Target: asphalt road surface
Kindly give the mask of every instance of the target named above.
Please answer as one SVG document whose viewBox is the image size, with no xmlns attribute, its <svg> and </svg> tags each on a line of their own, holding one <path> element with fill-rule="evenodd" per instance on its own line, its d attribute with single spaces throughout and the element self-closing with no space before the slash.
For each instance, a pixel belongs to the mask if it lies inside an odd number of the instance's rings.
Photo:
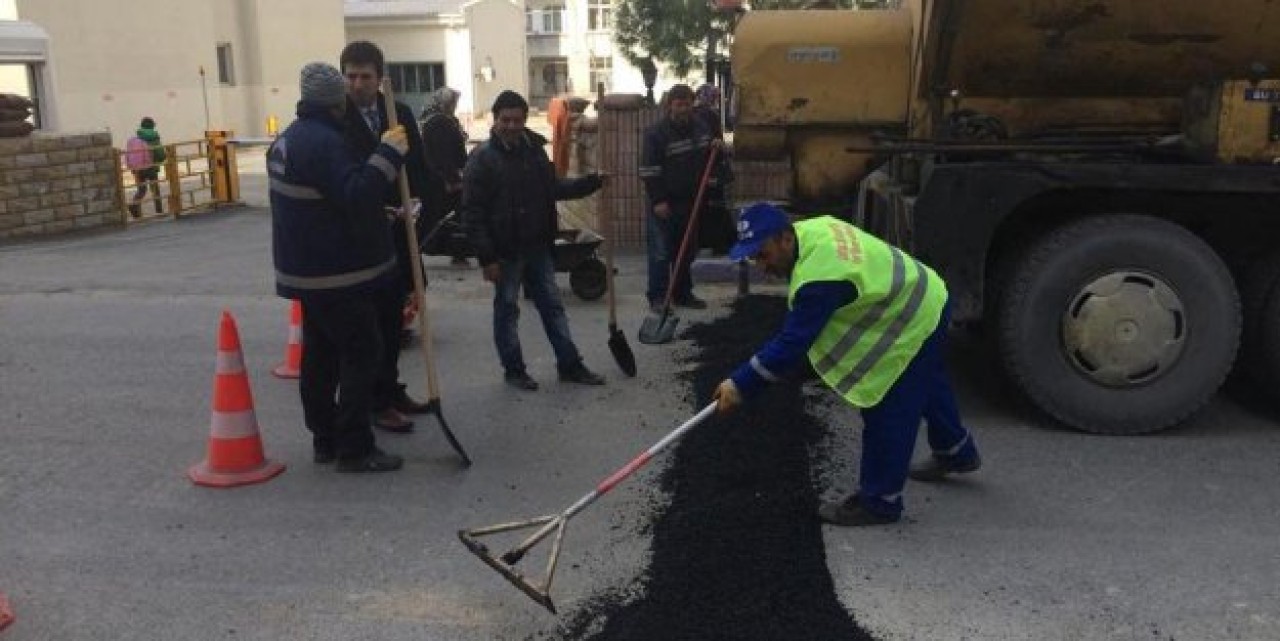
<svg viewBox="0 0 1280 641">
<path fill-rule="evenodd" d="M 383 448 L 407 457 L 404 471 L 380 475 L 342 475 L 312 464 L 295 383 L 268 374 L 283 356 L 289 304 L 273 295 L 269 214 L 260 207 L 245 207 L 108 233 L 0 246 L 0 585 L 18 617 L 2 641 L 102 639 L 527 639 L 552 635 L 564 619 L 545 612 L 468 553 L 455 538 L 458 529 L 557 512 L 695 411 L 681 373 L 689 345 L 640 346 L 634 334 L 644 316 L 642 255 L 621 257 L 620 316 L 640 365 L 637 379 L 623 377 L 608 354 L 605 305 L 576 299 L 559 275 L 576 340 L 590 366 L 610 378 L 602 389 L 556 383 L 553 358 L 532 308 L 525 309 L 521 331 L 531 374 L 544 384 L 536 394 L 505 387 L 490 340 L 490 291 L 477 271 L 449 268 L 447 258 L 429 257 L 429 300 L 445 415 L 476 464 L 464 470 L 428 417 L 408 436 L 378 434 Z M 842 603 L 858 623 L 882 639 L 1280 639 L 1280 428 L 1270 413 L 1221 398 L 1190 424 L 1161 434 L 1137 438 L 1099 437 L 1061 430 L 1010 397 L 980 341 L 961 337 L 953 346 L 954 373 L 965 414 L 983 449 L 985 468 L 972 479 L 938 488 L 909 484 L 905 522 L 882 528 L 824 530 L 829 568 Z M 552 591 L 565 618 L 598 592 L 630 583 L 645 567 L 660 459 L 572 521 Z M 184 473 L 205 455 L 218 316 L 225 308 L 237 317 L 266 455 L 289 465 L 286 473 L 262 485 L 223 490 L 192 486 Z M 827 446 L 813 451 L 815 480 L 831 495 L 850 489 L 856 474 L 857 416 L 814 388 L 814 408 L 833 425 Z M 712 308 L 684 315 L 686 323 L 716 318 L 735 294 L 730 283 L 703 286 Z M 402 354 L 403 381 L 423 397 L 423 358 L 416 347 Z M 544 557 L 531 552 L 527 570 L 539 574 Z"/>
</svg>

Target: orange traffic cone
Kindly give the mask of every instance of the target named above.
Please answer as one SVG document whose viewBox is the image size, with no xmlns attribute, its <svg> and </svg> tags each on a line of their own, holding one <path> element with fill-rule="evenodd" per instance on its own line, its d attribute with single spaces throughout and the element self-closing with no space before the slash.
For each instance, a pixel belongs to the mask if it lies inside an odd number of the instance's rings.
<svg viewBox="0 0 1280 641">
<path fill-rule="evenodd" d="M 293 299 L 291 307 L 287 346 L 285 352 L 284 361 L 275 367 L 271 373 L 280 378 L 299 378 L 302 355 L 302 309 L 300 301 Z"/>
<path fill-rule="evenodd" d="M 0 593 L 0 631 L 2 631 L 16 620 L 7 598 L 4 593 Z"/>
<path fill-rule="evenodd" d="M 245 370 L 236 323 L 228 311 L 223 311 L 220 325 L 210 434 L 206 460 L 189 468 L 188 476 L 198 485 L 217 487 L 232 487 L 266 481 L 285 470 L 285 464 L 265 459 L 247 374 Z"/>
</svg>

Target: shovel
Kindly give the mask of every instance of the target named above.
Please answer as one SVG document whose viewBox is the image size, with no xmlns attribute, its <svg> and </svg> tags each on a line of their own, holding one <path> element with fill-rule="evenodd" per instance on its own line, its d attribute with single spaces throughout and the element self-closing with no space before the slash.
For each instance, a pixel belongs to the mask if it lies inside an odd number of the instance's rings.
<svg viewBox="0 0 1280 641">
<path fill-rule="evenodd" d="M 428 401 L 427 410 L 436 416 L 444 436 L 450 445 L 459 456 L 464 466 L 468 467 L 473 463 L 448 426 L 443 414 L 438 385 L 436 368 L 432 354 L 432 337 L 428 315 L 421 255 L 413 218 L 409 213 L 409 205 L 411 196 L 404 167 L 398 173 L 398 187 L 404 214 L 403 218 L 410 252 L 410 260 L 414 263 L 409 267 L 413 278 L 415 294 L 420 305 L 418 318 L 427 378 Z M 393 128 L 397 126 L 397 113 L 390 80 L 384 79 L 381 89 L 384 95 L 384 103 L 386 108 L 388 127 Z"/>
<path fill-rule="evenodd" d="M 634 377 L 637 373 L 635 357 L 623 332 L 619 329 L 617 324 L 614 277 L 614 264 L 613 259 L 614 247 L 613 222 L 611 213 L 604 214 L 607 298 L 609 311 L 609 333 L 608 346 L 618 366 L 627 376 Z"/>
<path fill-rule="evenodd" d="M 713 146 L 710 150 L 687 225 L 671 274 L 662 309 L 659 313 L 651 313 L 645 318 L 639 331 L 639 342 L 646 344 L 665 344 L 673 339 L 679 320 L 672 312 L 675 288 L 680 277 L 684 259 L 697 225 L 698 217 L 709 180 L 719 149 Z"/>
<path fill-rule="evenodd" d="M 655 444 L 604 479 L 591 491 L 561 513 L 526 520 L 458 531 L 458 537 L 468 549 L 532 599 L 553 613 L 557 612 L 549 594 L 551 582 L 557 565 L 567 521 L 602 496 L 715 412 L 717 405 L 713 402 Z M 528 551 L 552 532 L 556 534 L 550 554 L 545 576 L 541 581 L 524 576 L 515 566 Z M 496 557 L 478 537 L 531 528 L 540 528 L 514 548 Z"/>
</svg>

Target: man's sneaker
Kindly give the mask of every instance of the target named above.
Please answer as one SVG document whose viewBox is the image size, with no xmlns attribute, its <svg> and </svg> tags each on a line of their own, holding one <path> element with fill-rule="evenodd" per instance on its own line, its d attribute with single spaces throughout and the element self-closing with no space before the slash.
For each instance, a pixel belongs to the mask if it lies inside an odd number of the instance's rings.
<svg viewBox="0 0 1280 641">
<path fill-rule="evenodd" d="M 526 391 L 535 391 L 539 388 L 539 384 L 523 370 L 521 371 L 507 371 L 504 375 L 504 379 L 508 385 Z"/>
<path fill-rule="evenodd" d="M 334 469 L 339 472 L 355 473 L 368 472 L 386 472 L 400 470 L 403 464 L 403 457 L 383 452 L 375 447 L 366 455 L 354 458 L 339 458 Z"/>
<path fill-rule="evenodd" d="M 706 301 L 694 295 L 690 295 L 689 297 L 675 300 L 674 304 L 679 307 L 698 310 L 706 309 L 708 305 Z"/>
<path fill-rule="evenodd" d="M 835 525 L 853 527 L 891 524 L 896 522 L 900 519 L 899 515 L 889 516 L 875 513 L 867 509 L 860 501 L 857 494 L 852 494 L 844 499 L 834 502 L 822 502 L 818 511 L 819 517 L 823 522 Z"/>
<path fill-rule="evenodd" d="M 414 427 L 414 423 L 394 408 L 388 408 L 377 413 L 373 421 L 373 427 L 389 432 L 396 433 L 409 433 L 413 431 Z"/>
<path fill-rule="evenodd" d="M 406 414 L 423 414 L 428 412 L 431 407 L 429 403 L 420 403 L 410 397 L 407 393 L 404 385 L 399 385 L 398 390 L 392 402 L 392 407 L 399 412 Z"/>
<path fill-rule="evenodd" d="M 930 457 L 913 465 L 909 472 L 910 478 L 922 482 L 939 482 L 945 480 L 947 476 L 954 474 L 963 474 L 977 471 L 981 466 L 981 457 L 977 455 L 970 461 L 959 462 L 948 458 L 931 455 Z"/>
<path fill-rule="evenodd" d="M 606 381 L 604 377 L 589 370 L 580 362 L 574 366 L 565 370 L 560 371 L 559 378 L 562 381 L 595 386 L 604 385 Z"/>
</svg>

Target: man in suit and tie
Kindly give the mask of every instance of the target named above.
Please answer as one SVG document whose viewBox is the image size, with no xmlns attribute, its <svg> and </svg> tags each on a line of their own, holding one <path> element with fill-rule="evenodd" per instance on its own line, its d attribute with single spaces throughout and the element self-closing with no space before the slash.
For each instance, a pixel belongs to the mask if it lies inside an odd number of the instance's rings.
<svg viewBox="0 0 1280 641">
<path fill-rule="evenodd" d="M 379 298 L 379 326 L 383 339 L 384 351 L 375 386 L 373 426 L 387 431 L 405 433 L 413 431 L 413 423 L 404 415 L 424 413 L 428 405 L 412 400 L 399 382 L 398 364 L 405 301 L 413 291 L 412 270 L 421 266 L 420 256 L 412 256 L 402 220 L 391 218 L 388 225 L 397 256 L 398 276 Z M 346 81 L 348 104 L 345 135 L 349 145 L 359 153 L 367 155 L 377 145 L 382 133 L 388 129 L 388 115 L 380 88 L 385 69 L 383 52 L 369 41 L 357 41 L 346 45 L 340 56 L 340 66 Z M 412 196 L 421 199 L 427 194 L 427 174 L 422 140 L 411 109 L 403 103 L 396 102 L 397 123 L 405 128 L 409 145 L 404 167 Z M 391 190 L 384 205 L 390 207 L 401 207 L 399 190 Z"/>
</svg>

